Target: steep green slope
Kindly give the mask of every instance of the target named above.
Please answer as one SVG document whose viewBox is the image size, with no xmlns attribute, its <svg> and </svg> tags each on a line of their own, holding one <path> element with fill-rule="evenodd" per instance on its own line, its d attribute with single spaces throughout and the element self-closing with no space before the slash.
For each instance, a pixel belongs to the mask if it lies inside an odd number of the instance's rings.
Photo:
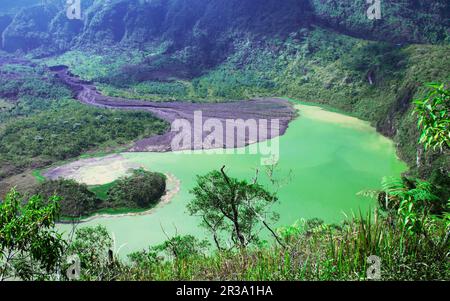
<svg viewBox="0 0 450 301">
<path fill-rule="evenodd" d="M 361 4 L 366 1 L 342 0 L 311 0 L 313 10 L 317 20 L 328 27 L 337 29 L 361 38 L 376 40 L 381 40 L 399 43 L 435 43 L 446 40 L 448 43 L 450 40 L 449 28 L 450 22 L 450 2 L 443 0 L 431 1 L 409 0 L 381 1 L 381 19 L 374 21 L 366 17 L 366 10 L 369 5 L 365 6 Z"/>
<path fill-rule="evenodd" d="M 224 63 L 206 75 L 192 81 L 194 95 L 204 98 L 246 98 L 264 95 L 282 95 L 301 100 L 328 104 L 371 122 L 384 135 L 394 138 L 399 148 L 399 154 L 412 168 L 412 174 L 417 172 L 423 177 L 429 177 L 434 172 L 433 178 L 444 177 L 448 179 L 450 164 L 447 153 L 429 153 L 424 157 L 421 145 L 417 147 L 418 133 L 415 117 L 411 115 L 411 100 L 424 97 L 423 83 L 434 81 L 450 83 L 450 45 L 412 45 L 403 47 L 356 39 L 325 30 L 317 29 L 303 34 L 293 34 L 285 41 L 266 41 L 261 47 L 259 42 L 247 44 L 243 43 L 239 50 Z"/>
<path fill-rule="evenodd" d="M 250 35 L 262 38 L 279 36 L 284 37 L 301 27 L 307 27 L 312 24 L 333 28 L 348 34 L 363 38 L 401 43 L 437 43 L 449 40 L 450 12 L 450 4 L 445 0 L 425 1 L 405 0 L 393 2 L 383 2 L 381 20 L 368 20 L 366 13 L 369 4 L 350 0 L 287 0 L 283 1 L 271 0 L 262 1 L 254 0 L 225 0 L 159 0 L 155 1 L 123 0 L 106 1 L 100 0 L 82 1 L 82 11 L 83 21 L 66 19 L 64 4 L 58 1 L 26 8 L 16 15 L 13 22 L 4 32 L 3 47 L 12 51 L 18 49 L 26 50 L 35 49 L 49 53 L 68 49 L 77 46 L 90 47 L 99 43 L 103 45 L 120 44 L 141 46 L 153 41 L 165 41 L 170 44 L 169 51 L 183 50 L 203 55 L 203 63 L 213 63 L 227 54 L 229 42 L 237 36 Z M 31 45 L 22 43 L 31 37 L 36 38 Z M 23 40 L 16 34 L 21 32 Z"/>
</svg>

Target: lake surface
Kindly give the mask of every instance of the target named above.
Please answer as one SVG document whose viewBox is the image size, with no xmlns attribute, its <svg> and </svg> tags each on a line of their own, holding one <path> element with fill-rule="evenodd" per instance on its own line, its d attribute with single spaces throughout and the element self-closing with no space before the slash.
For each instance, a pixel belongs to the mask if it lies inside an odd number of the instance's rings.
<svg viewBox="0 0 450 301">
<path fill-rule="evenodd" d="M 162 229 L 169 234 L 191 234 L 201 237 L 206 237 L 207 233 L 198 226 L 199 220 L 186 214 L 186 204 L 191 198 L 189 191 L 195 184 L 195 175 L 202 175 L 226 165 L 229 176 L 250 179 L 255 175 L 255 169 L 259 169 L 262 183 L 278 190 L 279 203 L 272 207 L 281 216 L 278 225 L 290 225 L 301 219 L 319 218 L 327 222 L 338 222 L 360 211 L 365 212 L 376 205 L 376 201 L 356 195 L 359 191 L 379 189 L 382 176 L 397 176 L 407 169 L 406 165 L 397 158 L 393 142 L 379 134 L 368 123 L 345 115 L 327 111 L 315 106 L 303 105 L 296 105 L 299 111 L 299 117 L 291 123 L 285 135 L 272 143 L 279 142 L 279 162 L 274 174 L 279 181 L 277 188 L 269 185 L 269 181 L 264 177 L 265 167 L 261 165 L 261 154 L 249 154 L 249 147 L 239 150 L 247 154 L 216 154 L 212 151 L 190 153 L 124 153 L 123 156 L 132 163 L 142 165 L 150 170 L 173 174 L 181 181 L 181 189 L 171 202 L 150 215 L 106 218 L 84 223 L 80 227 L 103 224 L 115 239 L 116 251 L 120 248 L 120 256 L 161 242 L 166 239 Z M 70 225 L 57 225 L 61 229 L 69 231 Z"/>
</svg>

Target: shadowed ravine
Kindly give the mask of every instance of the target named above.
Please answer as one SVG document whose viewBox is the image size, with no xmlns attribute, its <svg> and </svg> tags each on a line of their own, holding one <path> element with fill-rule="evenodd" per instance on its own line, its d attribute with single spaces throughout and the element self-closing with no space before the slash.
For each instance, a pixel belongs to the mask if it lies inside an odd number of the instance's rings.
<svg viewBox="0 0 450 301">
<path fill-rule="evenodd" d="M 84 81 L 70 73 L 67 66 L 57 66 L 49 68 L 58 78 L 71 88 L 76 99 L 85 104 L 106 108 L 129 110 L 142 110 L 150 112 L 155 116 L 171 123 L 176 120 L 183 119 L 188 121 L 191 126 L 191 132 L 192 142 L 190 147 L 180 146 L 175 149 L 171 144 L 172 139 L 178 134 L 174 131 L 170 131 L 164 134 L 147 138 L 136 142 L 129 152 L 163 152 L 190 149 L 195 150 L 212 148 L 216 147 L 207 146 L 195 139 L 195 132 L 200 133 L 204 139 L 210 132 L 202 131 L 204 122 L 208 119 L 214 118 L 221 122 L 223 130 L 223 143 L 218 147 L 223 148 L 232 148 L 243 147 L 253 143 L 261 142 L 284 134 L 290 122 L 296 116 L 296 112 L 291 103 L 285 100 L 276 98 L 268 98 L 245 101 L 239 101 L 220 103 L 194 103 L 185 101 L 167 102 L 156 102 L 110 97 L 102 95 L 91 82 Z M 267 134 L 261 134 L 260 130 L 256 140 L 251 139 L 247 129 L 242 132 L 236 131 L 234 127 L 227 131 L 226 120 L 235 120 L 240 119 L 244 121 L 255 120 L 258 127 L 262 126 L 267 130 Z M 202 115 L 202 123 L 194 123 L 194 113 L 200 111 Z M 263 119 L 267 123 L 261 122 Z"/>
</svg>

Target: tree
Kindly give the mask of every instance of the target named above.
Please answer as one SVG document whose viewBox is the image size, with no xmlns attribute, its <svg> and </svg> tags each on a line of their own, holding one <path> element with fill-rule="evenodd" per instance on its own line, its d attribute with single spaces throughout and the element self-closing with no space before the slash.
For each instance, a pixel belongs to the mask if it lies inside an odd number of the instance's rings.
<svg viewBox="0 0 450 301">
<path fill-rule="evenodd" d="M 225 166 L 219 171 L 213 171 L 205 175 L 197 177 L 197 186 L 190 191 L 195 197 L 188 205 L 188 210 L 191 215 L 201 216 L 202 220 L 202 226 L 209 230 L 213 234 L 214 242 L 219 250 L 225 249 L 223 245 L 223 238 L 228 234 L 233 247 L 245 248 L 250 244 L 259 242 L 258 233 L 263 226 L 270 231 L 277 241 L 281 243 L 276 234 L 271 228 L 267 222 L 267 218 L 275 222 L 278 218 L 277 214 L 270 212 L 269 207 L 278 200 L 275 194 L 270 193 L 255 181 L 251 183 L 228 177 L 224 170 Z"/>
<path fill-rule="evenodd" d="M 419 236 L 423 235 L 428 242 L 430 246 L 437 250 L 441 250 L 436 254 L 445 254 L 444 250 L 448 250 L 448 242 L 450 238 L 450 228 L 448 222 L 448 211 L 450 208 L 450 199 L 444 203 L 434 193 L 435 187 L 428 182 L 417 179 L 409 179 L 403 176 L 402 179 L 390 178 L 384 178 L 382 182 L 383 192 L 380 193 L 378 198 L 381 208 L 388 211 L 400 227 L 404 230 L 406 234 Z M 447 234 L 439 239 L 432 239 L 435 228 L 435 221 L 442 218 L 446 224 Z"/>
<path fill-rule="evenodd" d="M 70 244 L 68 251 L 69 254 L 75 254 L 79 257 L 80 263 L 80 270 L 82 279 L 91 280 L 99 280 L 101 281 L 114 279 L 117 271 L 117 267 L 113 252 L 115 241 L 110 236 L 106 228 L 99 225 L 95 227 L 86 227 L 75 230 L 75 238 Z"/>
<path fill-rule="evenodd" d="M 19 193 L 12 189 L 6 196 L 4 201 L 0 203 L 0 280 L 4 280 L 10 278 L 30 280 L 33 279 L 45 279 L 51 271 L 55 271 L 63 255 L 66 243 L 58 232 L 54 231 L 54 226 L 59 214 L 59 197 L 51 197 L 46 203 L 41 196 L 33 196 L 26 201 Z"/>
<path fill-rule="evenodd" d="M 60 204 L 62 216 L 71 217 L 78 217 L 90 214 L 96 210 L 100 202 L 100 200 L 96 198 L 95 194 L 88 189 L 87 185 L 77 183 L 76 181 L 68 179 L 59 179 L 57 180 L 50 180 L 40 184 L 35 193 L 44 197 L 44 198 L 48 198 L 54 195 L 58 195 L 61 200 Z"/>
<path fill-rule="evenodd" d="M 205 255 L 210 245 L 210 243 L 206 240 L 200 240 L 191 235 L 180 235 L 176 234 L 172 237 L 168 237 L 166 241 L 156 246 L 152 246 L 145 250 L 139 251 L 128 255 L 129 260 L 133 263 L 134 267 L 142 271 L 150 271 L 150 273 L 156 270 L 156 267 L 164 262 L 165 257 L 161 253 L 165 254 L 171 259 L 175 260 L 175 266 L 177 267 L 178 275 L 180 275 L 182 267 L 187 259 L 198 256 Z M 176 263 L 181 262 L 181 265 Z"/>
<path fill-rule="evenodd" d="M 425 149 L 431 148 L 435 149 L 439 147 L 442 151 L 443 148 L 450 148 L 450 90 L 446 89 L 443 84 L 434 83 L 430 83 L 425 85 L 432 89 L 425 98 L 414 101 L 415 107 L 414 111 L 418 116 L 418 127 L 422 129 L 422 131 L 419 142 L 424 144 Z"/>
</svg>

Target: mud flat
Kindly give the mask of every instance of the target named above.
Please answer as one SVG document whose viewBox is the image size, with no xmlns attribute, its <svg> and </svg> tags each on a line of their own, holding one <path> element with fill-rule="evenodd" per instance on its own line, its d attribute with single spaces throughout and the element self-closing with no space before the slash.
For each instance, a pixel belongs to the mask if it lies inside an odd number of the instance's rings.
<svg viewBox="0 0 450 301">
<path fill-rule="evenodd" d="M 119 154 L 116 154 L 98 158 L 91 158 L 83 159 L 73 162 L 45 171 L 43 174 L 46 178 L 53 180 L 60 178 L 71 179 L 87 185 L 101 185 L 113 182 L 120 177 L 129 174 L 130 170 L 141 167 L 140 165 L 131 163 Z"/>
<path fill-rule="evenodd" d="M 162 135 L 151 137 L 138 141 L 131 147 L 130 152 L 165 152 L 181 150 L 196 150 L 212 148 L 236 148 L 282 136 L 286 131 L 290 122 L 296 117 L 296 110 L 289 101 L 277 98 L 267 98 L 244 101 L 236 101 L 221 103 L 194 103 L 186 101 L 164 102 L 156 102 L 109 97 L 102 95 L 91 82 L 81 80 L 70 72 L 66 66 L 55 66 L 50 68 L 59 79 L 72 89 L 75 98 L 85 104 L 104 108 L 147 111 L 157 117 L 171 123 L 177 120 L 185 120 L 192 125 L 190 137 L 195 137 L 195 132 L 204 127 L 204 122 L 208 119 L 214 119 L 220 121 L 223 131 L 222 141 L 229 142 L 209 147 L 193 139 L 189 146 L 178 146 L 174 149 L 171 143 L 177 132 L 168 132 Z M 252 120 L 256 121 L 258 128 L 265 125 L 267 134 L 263 135 L 259 134 L 255 139 L 251 139 L 245 130 L 242 134 L 234 129 L 227 131 L 226 120 L 239 120 L 245 121 Z M 196 125 L 194 118 L 196 113 L 201 112 L 202 116 L 200 123 Z M 202 131 L 201 135 L 204 138 L 211 133 Z"/>
<path fill-rule="evenodd" d="M 302 117 L 311 119 L 322 122 L 336 125 L 336 126 L 352 128 L 356 130 L 360 130 L 364 131 L 367 130 L 371 130 L 370 124 L 365 122 L 361 122 L 361 120 L 354 117 L 338 113 L 325 110 L 321 107 L 310 105 L 298 105 L 296 106 L 301 112 Z"/>
</svg>

